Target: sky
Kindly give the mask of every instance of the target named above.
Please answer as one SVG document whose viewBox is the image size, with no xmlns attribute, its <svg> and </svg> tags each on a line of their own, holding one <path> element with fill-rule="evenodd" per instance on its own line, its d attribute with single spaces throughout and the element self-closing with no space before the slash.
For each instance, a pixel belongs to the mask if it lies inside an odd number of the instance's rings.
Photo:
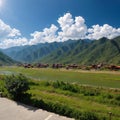
<svg viewBox="0 0 120 120">
<path fill-rule="evenodd" d="M 86 39 L 97 40 L 103 37 L 107 37 L 109 39 L 116 38 L 114 37 L 120 36 L 120 0 L 0 0 L 0 48 L 7 48 L 15 46 L 28 45 L 32 45 L 40 43 L 51 42 L 62 42 L 70 39 L 75 40 L 82 39 Z"/>
</svg>

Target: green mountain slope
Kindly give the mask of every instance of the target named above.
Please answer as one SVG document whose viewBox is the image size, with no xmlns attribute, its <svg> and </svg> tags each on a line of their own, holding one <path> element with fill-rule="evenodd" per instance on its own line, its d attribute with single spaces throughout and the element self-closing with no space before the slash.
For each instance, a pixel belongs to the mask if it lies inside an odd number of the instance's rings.
<svg viewBox="0 0 120 120">
<path fill-rule="evenodd" d="M 103 38 L 99 40 L 89 41 L 91 40 L 71 40 L 64 42 L 59 42 L 47 43 L 30 46 L 26 46 L 10 48 L 5 50 L 3 50 L 5 54 L 18 61 L 27 62 L 33 62 L 52 63 L 63 63 L 67 64 L 71 63 L 84 64 L 92 64 L 101 62 L 113 64 L 120 64 L 120 37 L 118 37 L 111 40 L 106 39 L 108 38 Z"/>
<path fill-rule="evenodd" d="M 48 54 L 56 49 L 61 45 L 59 43 L 58 45 L 55 41 L 54 43 L 48 44 L 49 43 L 35 45 L 31 46 L 27 46 L 17 47 L 10 48 L 3 50 L 3 52 L 15 60 L 23 62 L 33 62 L 42 57 Z"/>
<path fill-rule="evenodd" d="M 75 61 L 75 56 L 76 56 L 81 52 L 86 49 L 87 49 L 87 48 L 90 43 L 82 40 L 77 40 L 79 41 L 73 41 L 75 42 L 64 45 L 55 51 L 53 52 L 49 55 L 44 57 L 45 58 L 40 59 L 40 62 L 49 63 L 55 63 L 57 62 L 62 63 L 71 63 L 75 62 L 76 60 Z M 74 58 L 74 61 L 73 60 Z"/>
<path fill-rule="evenodd" d="M 13 59 L 17 61 L 24 62 L 34 62 L 49 54 L 54 51 L 56 51 L 56 50 L 64 45 L 74 42 L 70 40 L 63 43 L 61 42 L 57 43 L 59 42 L 47 43 L 42 44 L 44 43 L 42 43 L 37 45 L 27 46 L 23 46 L 10 48 L 2 50 L 2 51 Z"/>
<path fill-rule="evenodd" d="M 65 50 L 65 52 L 63 48 L 66 46 L 64 46 L 56 51 L 45 57 L 41 59 L 40 58 L 40 62 L 51 63 L 57 63 L 55 62 L 64 63 L 69 63 L 86 64 L 91 64 L 101 62 L 115 64 L 120 64 L 120 37 L 117 37 L 117 38 L 110 40 L 103 38 L 99 40 L 93 41 L 92 42 L 88 44 L 81 41 L 77 41 L 77 42 L 73 47 L 73 48 Z M 69 44 L 68 46 L 70 46 Z"/>
<path fill-rule="evenodd" d="M 16 63 L 16 62 L 6 55 L 4 54 L 0 51 L 0 65 L 11 65 Z"/>
</svg>

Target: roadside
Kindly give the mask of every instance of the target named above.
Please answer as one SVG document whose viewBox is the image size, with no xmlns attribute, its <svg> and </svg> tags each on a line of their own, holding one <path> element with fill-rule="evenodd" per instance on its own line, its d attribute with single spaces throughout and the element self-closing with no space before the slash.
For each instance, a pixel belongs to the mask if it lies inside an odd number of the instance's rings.
<svg viewBox="0 0 120 120">
<path fill-rule="evenodd" d="M 74 119 L 64 117 L 50 112 L 44 111 L 40 109 L 39 109 L 29 106 L 19 103 L 15 102 L 5 98 L 1 98 L 0 96 L 0 120 L 72 120 Z"/>
</svg>

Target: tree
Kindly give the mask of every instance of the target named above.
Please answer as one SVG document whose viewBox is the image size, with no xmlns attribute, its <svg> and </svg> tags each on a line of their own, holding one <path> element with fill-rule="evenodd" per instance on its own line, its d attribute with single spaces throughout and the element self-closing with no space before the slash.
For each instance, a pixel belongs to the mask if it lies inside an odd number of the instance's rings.
<svg viewBox="0 0 120 120">
<path fill-rule="evenodd" d="M 29 87 L 28 78 L 27 79 L 24 75 L 20 74 L 18 75 L 14 76 L 16 75 L 6 76 L 5 79 L 5 86 L 9 93 L 12 95 L 13 99 L 18 100 L 20 100 L 22 98 L 22 94 L 23 96 L 28 89 L 29 91 Z"/>
</svg>

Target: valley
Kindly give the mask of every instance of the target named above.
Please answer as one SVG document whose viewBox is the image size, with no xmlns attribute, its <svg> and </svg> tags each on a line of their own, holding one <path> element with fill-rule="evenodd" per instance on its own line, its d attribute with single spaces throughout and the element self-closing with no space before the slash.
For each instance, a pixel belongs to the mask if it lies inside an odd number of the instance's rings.
<svg viewBox="0 0 120 120">
<path fill-rule="evenodd" d="M 25 92 L 26 96 L 23 95 L 18 101 L 31 106 L 46 110 L 52 112 L 78 120 L 108 120 L 111 116 L 113 120 L 120 120 L 120 109 L 119 111 L 120 103 L 120 59 L 119 61 L 120 55 L 119 45 L 120 43 L 120 36 L 109 41 L 106 37 L 96 41 L 84 40 L 78 40 L 74 41 L 70 40 L 63 43 L 57 43 L 57 42 L 41 44 L 30 46 L 15 47 L 2 50 L 1 55 L 2 57 L 0 58 L 1 62 L 0 73 L 0 93 L 2 93 L 2 96 L 11 99 L 13 99 L 9 92 L 6 90 L 4 78 L 11 76 L 11 80 L 13 76 L 24 75 L 29 82 L 28 84 L 30 89 Z"/>
<path fill-rule="evenodd" d="M 31 68 L 17 67 L 14 66 L 10 67 L 0 67 L 0 72 L 1 76 L 0 85 L 1 85 L 0 90 L 2 91 L 6 91 L 3 87 L 3 83 L 2 76 L 15 74 L 15 76 L 21 74 L 25 75 L 29 80 L 29 83 L 30 89 L 26 92 L 32 96 L 30 98 L 26 96 L 22 98 L 22 102 L 28 105 L 30 105 L 36 107 L 62 115 L 77 119 L 82 119 L 83 116 L 83 120 L 87 118 L 89 116 L 91 120 L 91 116 L 97 120 L 108 120 L 109 118 L 109 112 L 113 113 L 112 114 L 112 120 L 120 120 L 119 112 L 120 112 L 119 108 L 120 106 L 120 72 L 118 71 L 98 71 L 92 70 L 88 71 L 84 70 L 71 70 L 73 69 L 68 70 L 61 68 L 62 69 L 42 68 Z"/>
<path fill-rule="evenodd" d="M 27 63 L 47 63 L 51 64 L 55 63 L 68 64 L 72 64 L 87 65 L 99 63 L 111 64 L 115 64 L 119 65 L 120 63 L 119 56 L 120 58 L 120 37 L 113 38 L 115 39 L 110 40 L 106 38 L 102 38 L 98 40 L 70 40 L 63 42 L 44 43 L 39 44 L 31 46 L 24 46 L 16 47 L 5 49 L 2 50 L 3 53 L 6 54 L 13 59 L 20 62 Z"/>
</svg>

